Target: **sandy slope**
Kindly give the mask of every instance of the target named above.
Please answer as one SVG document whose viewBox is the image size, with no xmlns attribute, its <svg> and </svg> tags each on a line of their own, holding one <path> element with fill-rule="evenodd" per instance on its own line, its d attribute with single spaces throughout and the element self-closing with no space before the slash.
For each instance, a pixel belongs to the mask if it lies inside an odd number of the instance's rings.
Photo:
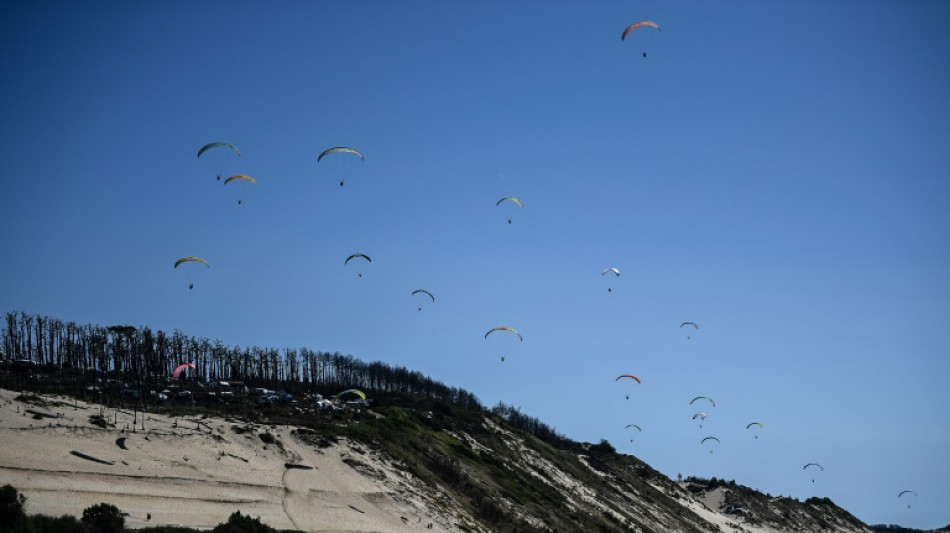
<svg viewBox="0 0 950 533">
<path fill-rule="evenodd" d="M 131 527 L 166 524 L 208 528 L 225 521 L 235 511 L 258 517 L 269 526 L 317 532 L 364 532 L 459 531 L 454 525 L 459 512 L 448 502 L 415 482 L 395 465 L 354 443 L 343 441 L 323 449 L 305 443 L 291 427 L 256 427 L 243 434 L 234 432 L 234 423 L 216 419 L 172 418 L 151 414 L 132 431 L 133 414 L 56 397 L 45 407 L 14 401 L 18 393 L 0 389 L 0 483 L 9 483 L 27 496 L 27 511 L 32 514 L 80 516 L 84 508 L 106 501 L 127 513 L 126 524 Z M 100 429 L 89 422 L 90 415 L 102 413 L 117 429 Z M 282 445 L 265 445 L 258 435 L 266 431 L 275 436 Z M 37 420 L 37 413 L 52 415 Z"/>
</svg>

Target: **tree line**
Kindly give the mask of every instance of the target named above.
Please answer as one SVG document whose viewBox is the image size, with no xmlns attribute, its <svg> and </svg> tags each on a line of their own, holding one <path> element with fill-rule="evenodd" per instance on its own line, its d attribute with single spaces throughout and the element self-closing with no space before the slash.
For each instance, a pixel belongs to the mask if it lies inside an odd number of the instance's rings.
<svg viewBox="0 0 950 533">
<path fill-rule="evenodd" d="M 168 383 L 175 367 L 184 362 L 195 364 L 195 370 L 188 370 L 188 380 L 204 383 L 241 382 L 247 386 L 287 390 L 292 394 L 303 392 L 334 393 L 346 388 L 357 388 L 367 392 L 420 396 L 466 409 L 484 409 L 475 395 L 460 388 L 447 386 L 419 372 L 377 361 L 366 363 L 349 355 L 316 351 L 306 348 L 277 348 L 228 346 L 222 341 L 186 335 L 177 329 L 170 334 L 147 327 L 83 325 L 50 317 L 13 311 L 6 313 L 3 330 L 0 334 L 0 346 L 7 362 L 28 362 L 40 373 L 86 382 L 110 378 L 143 385 Z"/>
<path fill-rule="evenodd" d="M 419 372 L 377 361 L 367 363 L 348 355 L 316 351 L 306 348 L 276 348 L 228 346 L 222 341 L 187 335 L 178 330 L 168 333 L 146 327 L 83 325 L 50 317 L 13 311 L 6 313 L 3 329 L 0 333 L 0 349 L 6 362 L 30 361 L 38 372 L 81 385 L 112 378 L 141 386 L 169 384 L 173 368 L 186 361 L 197 367 L 189 371 L 188 380 L 204 383 L 241 382 L 247 386 L 286 390 L 292 394 L 305 393 L 334 394 L 348 388 L 357 388 L 371 394 L 421 397 L 443 405 L 482 412 L 488 411 L 474 394 L 457 387 L 450 387 Z M 538 419 L 525 414 L 515 407 L 500 402 L 490 413 L 505 419 L 509 424 L 559 448 L 567 448 L 577 444 Z"/>
</svg>

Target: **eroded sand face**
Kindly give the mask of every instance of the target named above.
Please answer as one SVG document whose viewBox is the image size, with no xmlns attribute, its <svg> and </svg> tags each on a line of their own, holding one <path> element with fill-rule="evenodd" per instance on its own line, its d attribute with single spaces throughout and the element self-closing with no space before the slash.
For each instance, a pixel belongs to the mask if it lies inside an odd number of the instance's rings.
<svg viewBox="0 0 950 533">
<path fill-rule="evenodd" d="M 148 413 L 143 432 L 140 414 L 133 432 L 133 413 L 49 396 L 46 407 L 14 401 L 18 393 L 0 389 L 0 482 L 11 484 L 27 497 L 26 512 L 33 514 L 81 516 L 82 510 L 98 503 L 111 503 L 127 514 L 126 526 L 169 525 L 209 528 L 226 521 L 234 511 L 256 517 L 272 527 L 317 532 L 361 532 L 458 531 L 455 525 L 460 515 L 449 500 L 420 485 L 390 460 L 345 439 L 326 447 L 315 446 L 292 427 L 251 426 L 245 433 L 234 432 L 235 424 L 219 419 L 172 418 Z M 102 429 L 88 422 L 90 416 L 102 413 L 116 428 Z M 258 435 L 269 431 L 281 444 L 265 444 Z"/>
</svg>

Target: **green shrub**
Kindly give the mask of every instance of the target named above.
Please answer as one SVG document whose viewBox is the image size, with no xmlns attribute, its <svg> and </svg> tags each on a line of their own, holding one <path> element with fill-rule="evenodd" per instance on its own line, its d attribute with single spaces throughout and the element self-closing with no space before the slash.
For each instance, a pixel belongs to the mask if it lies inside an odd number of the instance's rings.
<svg viewBox="0 0 950 533">
<path fill-rule="evenodd" d="M 75 517 L 71 515 L 63 515 L 59 517 L 55 517 L 43 515 L 32 515 L 29 519 L 31 523 L 33 532 L 38 533 L 89 533 L 89 528 Z"/>
<path fill-rule="evenodd" d="M 105 503 L 101 503 L 84 509 L 81 520 L 85 524 L 95 533 L 123 533 L 125 520 L 118 508 L 114 505 Z"/>
<path fill-rule="evenodd" d="M 21 494 L 12 486 L 8 484 L 0 487 L 0 524 L 6 524 L 11 528 L 10 531 L 26 531 L 28 521 L 23 506 L 25 502 L 25 496 Z"/>
<path fill-rule="evenodd" d="M 242 515 L 238 510 L 230 515 L 227 523 L 216 526 L 211 533 L 276 533 L 275 529 L 260 522 L 260 518 L 253 518 L 249 516 Z"/>
</svg>

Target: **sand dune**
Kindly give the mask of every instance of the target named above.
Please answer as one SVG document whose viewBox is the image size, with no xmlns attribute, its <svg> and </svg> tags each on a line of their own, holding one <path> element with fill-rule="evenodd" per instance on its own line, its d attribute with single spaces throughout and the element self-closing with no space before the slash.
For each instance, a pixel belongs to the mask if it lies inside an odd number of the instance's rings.
<svg viewBox="0 0 950 533">
<path fill-rule="evenodd" d="M 141 415 L 60 398 L 40 408 L 15 400 L 19 393 L 0 389 L 0 477 L 27 496 L 27 513 L 80 516 L 84 508 L 103 502 L 113 504 L 127 514 L 127 526 L 174 525 L 209 528 L 225 521 L 234 510 L 253 516 L 274 527 L 317 532 L 370 532 L 457 531 L 453 512 L 390 461 L 343 439 L 329 447 L 319 448 L 306 443 L 294 427 L 252 426 L 245 433 L 234 432 L 235 423 L 218 419 L 173 418 L 152 414 L 146 415 L 143 432 Z M 104 429 L 89 422 L 92 415 L 99 415 L 117 427 Z M 258 435 L 268 431 L 280 444 L 265 444 Z"/>
</svg>

